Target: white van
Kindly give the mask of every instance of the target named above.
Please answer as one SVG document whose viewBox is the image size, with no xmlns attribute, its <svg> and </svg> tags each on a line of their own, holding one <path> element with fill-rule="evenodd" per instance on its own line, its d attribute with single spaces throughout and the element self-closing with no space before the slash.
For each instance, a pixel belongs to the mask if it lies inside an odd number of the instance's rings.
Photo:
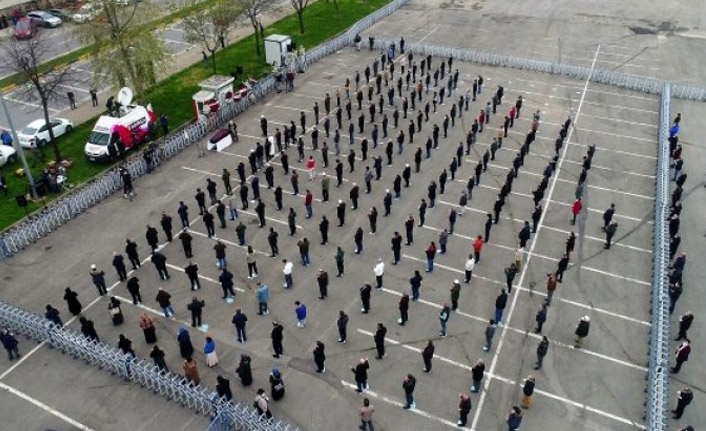
<svg viewBox="0 0 706 431">
<path fill-rule="evenodd" d="M 116 117 L 105 115 L 100 117 L 93 129 L 84 148 L 84 151 L 88 159 L 93 162 L 101 162 L 108 161 L 114 156 L 118 155 L 123 152 L 128 151 L 143 142 L 150 127 L 150 116 L 148 110 L 144 107 L 140 105 L 129 105 L 120 107 L 121 117 Z M 132 142 L 126 144 L 120 140 L 118 135 L 115 131 L 115 126 L 123 126 L 129 130 L 133 137 Z"/>
</svg>

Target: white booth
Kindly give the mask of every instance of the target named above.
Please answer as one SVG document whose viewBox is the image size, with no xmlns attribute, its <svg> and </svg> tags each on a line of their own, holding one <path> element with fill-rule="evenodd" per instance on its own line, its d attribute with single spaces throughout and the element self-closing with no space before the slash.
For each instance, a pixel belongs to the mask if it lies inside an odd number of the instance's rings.
<svg viewBox="0 0 706 431">
<path fill-rule="evenodd" d="M 234 94 L 233 87 L 234 78 L 229 76 L 213 75 L 200 83 L 201 90 L 192 96 L 192 100 L 196 118 L 199 119 L 203 116 L 207 116 L 218 111 L 224 104 L 232 100 L 237 101 L 239 98 L 239 94 Z"/>
<path fill-rule="evenodd" d="M 291 36 L 279 35 L 270 35 L 264 39 L 265 49 L 265 55 L 267 64 L 271 65 L 282 66 L 283 64 L 283 60 L 287 53 L 289 48 L 292 44 Z"/>
</svg>

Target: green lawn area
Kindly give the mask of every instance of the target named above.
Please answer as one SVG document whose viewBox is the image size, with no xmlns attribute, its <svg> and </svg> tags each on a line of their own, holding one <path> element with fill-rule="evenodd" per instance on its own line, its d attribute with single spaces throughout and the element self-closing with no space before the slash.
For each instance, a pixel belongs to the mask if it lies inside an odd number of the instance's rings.
<svg viewBox="0 0 706 431">
<path fill-rule="evenodd" d="M 282 34 L 291 35 L 298 46 L 303 44 L 308 50 L 337 35 L 362 18 L 387 4 L 390 0 L 338 0 L 340 13 L 337 17 L 333 3 L 322 0 L 308 6 L 304 14 L 305 34 L 300 36 L 296 14 L 291 14 L 264 29 L 266 34 Z M 171 130 L 193 119 L 193 110 L 190 97 L 198 90 L 198 83 L 212 74 L 212 68 L 210 64 L 199 63 L 181 71 L 160 82 L 138 98 L 143 103 L 151 103 L 157 116 L 167 113 Z M 83 147 L 96 119 L 94 118 L 74 128 L 71 134 L 61 137 L 58 142 L 63 157 L 72 159 L 75 163 L 69 172 L 69 183 L 80 184 L 110 167 L 106 165 L 97 165 L 89 163 L 83 153 Z M 218 73 L 227 75 L 238 66 L 243 67 L 244 73 L 243 77 L 250 75 L 260 78 L 270 69 L 264 62 L 264 44 L 261 48 L 261 57 L 255 56 L 254 36 L 249 36 L 244 39 L 227 47 L 216 54 Z M 4 229 L 25 216 L 25 210 L 16 206 L 15 195 L 26 193 L 27 184 L 24 177 L 16 177 L 14 171 L 21 166 L 19 162 L 1 169 L 8 183 L 9 192 L 7 197 L 0 195 L 0 229 Z M 37 176 L 45 166 L 33 153 L 26 152 L 32 172 Z M 27 210 L 31 212 L 41 207 L 43 202 L 31 203 Z M 52 152 L 48 146 L 46 153 L 48 160 L 52 158 Z M 57 197 L 52 194 L 45 202 Z"/>
</svg>

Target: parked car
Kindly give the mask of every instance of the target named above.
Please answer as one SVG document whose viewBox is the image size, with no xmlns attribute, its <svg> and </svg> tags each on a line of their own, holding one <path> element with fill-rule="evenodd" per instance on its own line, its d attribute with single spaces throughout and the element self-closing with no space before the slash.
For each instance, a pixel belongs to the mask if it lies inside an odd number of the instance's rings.
<svg viewBox="0 0 706 431">
<path fill-rule="evenodd" d="M 20 144 L 23 148 L 37 148 L 39 143 L 42 148 L 51 140 L 49 134 L 49 128 L 43 118 L 30 123 L 18 133 L 18 137 Z M 55 137 L 56 138 L 70 132 L 74 128 L 74 124 L 70 120 L 62 118 L 53 118 L 49 120 Z"/>
<path fill-rule="evenodd" d="M 29 17 L 23 17 L 18 20 L 16 25 L 14 29 L 14 35 L 16 39 L 31 39 L 37 32 L 37 28 L 35 23 Z"/>
<path fill-rule="evenodd" d="M 84 23 L 92 20 L 97 17 L 100 13 L 100 6 L 91 3 L 87 3 L 82 5 L 80 9 L 71 16 L 72 20 L 77 23 Z"/>
<path fill-rule="evenodd" d="M 2 145 L 0 145 L 0 167 L 1 167 L 7 164 L 13 164 L 16 159 L 16 151 L 13 147 Z"/>
<path fill-rule="evenodd" d="M 62 19 L 62 21 L 69 18 L 64 10 L 55 8 L 50 8 L 52 9 L 46 9 L 45 11 L 50 14 L 58 18 Z"/>
<path fill-rule="evenodd" d="M 54 28 L 59 26 L 63 23 L 62 19 L 55 16 L 45 11 L 30 11 L 26 16 L 30 18 L 38 26 L 50 28 Z"/>
</svg>

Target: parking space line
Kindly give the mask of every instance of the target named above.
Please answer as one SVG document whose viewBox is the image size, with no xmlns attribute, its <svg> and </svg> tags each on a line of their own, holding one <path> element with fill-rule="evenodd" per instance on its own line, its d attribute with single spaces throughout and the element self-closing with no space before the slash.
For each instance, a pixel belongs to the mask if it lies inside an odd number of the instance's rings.
<svg viewBox="0 0 706 431">
<path fill-rule="evenodd" d="M 84 88 L 77 87 L 64 84 L 58 84 L 59 87 L 67 88 L 71 90 L 82 92 L 89 93 L 89 90 Z"/>
<path fill-rule="evenodd" d="M 552 346 L 558 346 L 570 351 L 580 354 L 585 354 L 591 356 L 644 372 L 648 371 L 646 367 L 591 350 L 583 348 L 577 349 L 571 344 L 564 343 L 548 337 Z M 499 328 L 527 337 L 533 338 L 537 340 L 542 340 L 543 334 L 537 334 L 530 330 L 516 328 L 503 323 Z M 457 309 L 452 313 L 466 318 L 487 324 L 490 318 L 477 316 Z M 442 309 L 444 305 L 423 299 L 420 299 L 415 302 L 427 305 L 437 309 Z M 398 291 L 387 288 L 381 288 L 382 291 L 396 296 L 401 297 L 402 293 Z M 516 301 L 518 294 L 512 298 Z M 485 391 L 488 389 L 486 384 Z"/>
<path fill-rule="evenodd" d="M 454 428 L 458 428 L 456 423 L 428 413 L 417 408 L 407 410 L 407 411 Z M 381 400 L 383 402 L 402 408 L 405 404 L 380 393 L 366 389 L 363 394 L 370 397 Z M 353 389 L 358 387 L 354 384 L 341 379 L 341 381 L 343 386 Z"/>
<path fill-rule="evenodd" d="M 614 278 L 629 281 L 638 284 L 650 286 L 650 282 L 645 281 L 623 276 L 618 274 L 611 273 L 597 268 L 586 266 L 582 264 L 581 265 L 571 262 L 568 268 L 570 269 L 574 267 L 592 272 L 594 272 Z M 535 256 L 542 259 L 558 263 L 559 259 L 529 251 L 523 251 L 523 255 L 528 256 Z M 486 246 L 494 247 L 507 250 L 514 253 L 515 249 L 514 247 L 504 245 L 493 242 L 487 242 Z M 476 239 L 459 233 L 455 233 L 451 236 L 467 240 L 472 243 Z M 442 232 L 442 229 L 436 228 L 425 224 L 422 228 L 437 232 Z"/>
<path fill-rule="evenodd" d="M 650 200 L 654 200 L 654 197 L 645 195 L 628 192 L 620 190 L 613 189 L 597 186 L 591 185 L 587 185 L 587 188 L 599 190 L 617 194 L 623 194 L 629 196 Z M 511 168 L 507 166 L 500 165 L 492 163 L 488 163 L 488 167 L 505 170 L 510 170 Z M 526 170 L 522 170 L 521 172 L 530 176 L 543 177 L 543 175 L 539 173 L 531 172 Z M 563 183 L 574 184 L 574 181 L 558 178 L 557 182 L 558 181 Z M 479 160 L 473 160 L 469 158 L 464 159 L 470 163 L 476 164 Z M 455 181 L 462 182 L 466 182 L 459 180 Z"/>
<path fill-rule="evenodd" d="M 198 278 L 199 278 L 212 283 L 220 286 L 221 284 L 219 281 L 209 277 L 199 274 L 198 273 Z M 180 272 L 185 273 L 184 269 L 175 265 L 167 263 L 166 265 L 167 267 Z M 234 286 L 234 290 L 241 292 L 245 292 L 245 290 L 241 288 L 235 287 Z M 189 233 L 200 235 L 207 236 L 190 230 Z"/>
<path fill-rule="evenodd" d="M 584 103 L 589 105 L 593 105 L 601 107 L 607 107 L 619 109 L 624 110 L 629 110 L 651 114 L 652 114 L 656 117 L 658 115 L 658 111 L 635 108 L 627 106 L 619 105 L 612 105 L 603 103 L 586 101 Z M 573 100 L 564 96 L 547 95 L 547 94 L 528 91 L 515 88 L 506 88 L 506 91 L 510 90 L 514 92 L 521 93 L 550 98 L 551 99 L 560 99 L 569 101 Z"/>
<path fill-rule="evenodd" d="M 6 96 L 5 95 L 5 99 L 10 102 L 29 107 L 34 108 L 34 110 L 42 109 L 42 107 L 43 106 L 32 103 L 24 101 L 14 98 Z M 56 113 L 61 112 L 61 110 L 49 107 L 48 106 L 48 111 Z"/>
<path fill-rule="evenodd" d="M 511 80 L 534 83 L 544 85 L 549 85 L 553 87 L 572 88 L 570 89 L 578 90 L 582 88 L 581 84 L 571 85 L 565 81 L 564 85 L 551 82 L 540 81 L 520 78 L 513 76 L 512 72 L 506 72 L 505 75 L 510 77 L 510 81 L 507 83 L 511 83 Z M 605 91 L 594 89 L 589 89 L 588 93 L 594 93 L 614 95 L 622 97 L 633 98 L 643 100 L 647 100 L 657 104 L 657 99 L 633 94 Z M 595 116 L 587 114 L 583 114 L 594 118 Z M 659 126 L 649 125 L 656 128 Z"/>
<path fill-rule="evenodd" d="M 28 395 L 6 384 L 0 382 L 0 388 L 32 404 L 46 412 L 58 418 L 72 426 L 82 431 L 95 431 L 95 430 L 69 417 L 55 409 Z"/>
<path fill-rule="evenodd" d="M 558 300 L 565 303 L 621 319 L 646 326 L 651 326 L 650 322 L 645 321 L 621 314 L 579 302 L 559 297 Z M 540 296 L 547 297 L 546 293 L 524 287 L 520 285 L 513 285 L 513 288 L 527 293 L 531 296 L 536 294 Z M 506 282 L 474 274 L 472 278 L 475 279 L 477 278 L 490 283 L 501 286 L 506 286 Z M 435 263 L 435 268 L 438 267 L 447 271 L 459 274 L 465 274 L 465 271 L 463 270 L 442 264 Z M 404 254 L 401 257 L 418 262 L 427 263 L 423 259 Z M 556 296 L 554 300 L 556 301 Z"/>
<path fill-rule="evenodd" d="M 572 400 L 552 393 L 547 391 L 536 389 L 535 393 L 560 402 L 589 411 L 616 421 L 630 425 L 636 425 L 642 429 L 646 429 L 643 425 L 617 415 Z M 433 358 L 439 361 L 467 371 L 471 371 L 472 367 L 466 364 L 435 354 L 434 353 Z M 485 377 L 498 380 L 509 385 L 523 387 L 524 380 L 517 383 L 515 380 L 495 374 L 484 372 Z M 385 341 L 393 345 L 421 354 L 423 350 L 386 336 Z M 374 337 L 374 333 L 358 328 L 357 332 L 370 337 Z"/>
</svg>

